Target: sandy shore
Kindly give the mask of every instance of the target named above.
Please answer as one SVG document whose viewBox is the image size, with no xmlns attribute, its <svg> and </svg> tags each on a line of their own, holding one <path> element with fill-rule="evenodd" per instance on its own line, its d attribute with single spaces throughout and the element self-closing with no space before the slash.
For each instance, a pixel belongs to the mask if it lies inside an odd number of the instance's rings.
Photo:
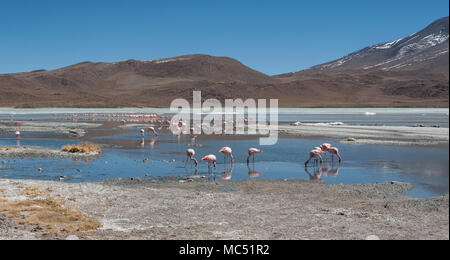
<svg viewBox="0 0 450 260">
<path fill-rule="evenodd" d="M 412 186 L 405 183 L 364 184 L 358 185 L 338 185 L 311 183 L 303 181 L 286 181 L 254 180 L 213 183 L 198 179 L 178 180 L 169 178 L 165 180 L 111 180 L 100 183 L 83 183 L 75 184 L 45 181 L 0 179 L 0 239 L 64 239 L 68 237 L 83 239 L 365 239 L 372 234 L 382 239 L 449 239 L 449 196 L 426 199 L 414 199 L 403 196 Z M 61 217 L 45 217 L 60 212 L 75 216 L 69 224 Z"/>
<path fill-rule="evenodd" d="M 14 133 L 15 131 L 28 132 L 46 132 L 63 135 L 76 136 L 80 137 L 85 135 L 86 129 L 93 128 L 101 126 L 101 124 L 92 123 L 72 122 L 63 122 L 41 121 L 23 121 L 20 126 L 15 126 L 14 122 L 8 121 L 0 121 L 0 132 L 10 132 Z"/>
<path fill-rule="evenodd" d="M 311 137 L 325 138 L 340 139 L 342 143 L 365 144 L 405 145 L 441 145 L 449 143 L 449 128 L 421 127 L 395 126 L 365 126 L 343 125 L 318 126 L 308 125 L 293 126 L 291 125 L 279 125 L 279 134 L 284 135 L 296 136 L 304 138 L 313 138 Z"/>
<path fill-rule="evenodd" d="M 17 158 L 27 158 L 31 157 L 48 158 L 62 158 L 69 159 L 90 158 L 95 157 L 99 155 L 99 152 L 85 153 L 76 153 L 62 152 L 61 150 L 51 149 L 43 147 L 31 146 L 10 146 L 6 147 L 0 147 L 0 157 Z"/>
</svg>

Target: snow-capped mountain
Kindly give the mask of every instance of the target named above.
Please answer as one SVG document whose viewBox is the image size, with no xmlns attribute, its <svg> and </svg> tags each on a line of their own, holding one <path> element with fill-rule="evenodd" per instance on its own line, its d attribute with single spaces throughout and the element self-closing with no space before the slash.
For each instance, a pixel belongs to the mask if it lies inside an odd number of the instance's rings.
<svg viewBox="0 0 450 260">
<path fill-rule="evenodd" d="M 357 70 L 361 69 L 368 70 L 373 69 L 387 71 L 410 70 L 422 69 L 424 66 L 429 67 L 429 63 L 445 63 L 448 71 L 449 35 L 449 18 L 445 17 L 434 22 L 422 30 L 406 37 L 389 42 L 380 43 L 363 49 L 350 54 L 340 59 L 312 67 L 310 70 L 318 71 L 327 70 Z"/>
</svg>

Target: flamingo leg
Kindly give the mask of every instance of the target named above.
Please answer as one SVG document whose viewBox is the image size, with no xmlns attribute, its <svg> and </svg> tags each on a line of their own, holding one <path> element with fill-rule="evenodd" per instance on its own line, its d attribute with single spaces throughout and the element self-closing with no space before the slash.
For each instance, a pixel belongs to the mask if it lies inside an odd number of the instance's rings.
<svg viewBox="0 0 450 260">
<path fill-rule="evenodd" d="M 309 158 L 305 163 L 305 167 L 307 167 L 308 163 L 311 161 L 312 157 L 311 155 Z"/>
</svg>

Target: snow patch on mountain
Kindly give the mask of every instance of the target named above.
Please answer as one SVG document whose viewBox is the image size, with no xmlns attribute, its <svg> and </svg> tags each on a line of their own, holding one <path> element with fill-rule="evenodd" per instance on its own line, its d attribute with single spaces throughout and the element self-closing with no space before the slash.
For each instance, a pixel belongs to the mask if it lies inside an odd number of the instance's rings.
<svg viewBox="0 0 450 260">
<path fill-rule="evenodd" d="M 373 48 L 378 49 L 387 49 L 392 47 L 402 40 L 404 39 L 403 38 L 390 42 L 379 44 L 374 46 Z"/>
</svg>

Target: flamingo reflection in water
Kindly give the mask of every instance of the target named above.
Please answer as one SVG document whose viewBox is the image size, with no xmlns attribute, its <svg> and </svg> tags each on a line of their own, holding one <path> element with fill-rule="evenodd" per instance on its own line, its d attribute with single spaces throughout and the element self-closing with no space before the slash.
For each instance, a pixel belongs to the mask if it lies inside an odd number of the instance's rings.
<svg viewBox="0 0 450 260">
<path fill-rule="evenodd" d="M 334 164 L 322 164 L 318 167 L 317 168 L 315 167 L 313 168 L 314 172 L 315 173 L 311 173 L 307 166 L 306 168 L 305 166 L 305 171 L 308 175 L 311 182 L 315 182 L 324 183 L 324 181 L 321 177 L 323 176 L 321 175 L 327 176 L 327 175 L 335 177 L 338 176 L 341 164 L 340 163 L 336 165 Z"/>
<path fill-rule="evenodd" d="M 247 167 L 248 169 L 248 174 L 249 178 L 256 178 L 261 177 L 262 173 L 263 172 L 256 171 L 255 168 L 255 164 L 251 164 L 253 165 L 251 167 L 248 163 Z"/>
<path fill-rule="evenodd" d="M 232 166 L 221 173 L 221 179 L 224 180 L 231 180 L 232 177 L 233 167 L 234 169 L 233 164 Z"/>
<path fill-rule="evenodd" d="M 341 164 L 342 163 L 337 164 L 331 163 L 332 164 L 326 163 L 321 166 L 322 170 L 322 172 L 325 176 L 329 176 L 336 177 L 339 175 L 339 171 Z"/>
</svg>

